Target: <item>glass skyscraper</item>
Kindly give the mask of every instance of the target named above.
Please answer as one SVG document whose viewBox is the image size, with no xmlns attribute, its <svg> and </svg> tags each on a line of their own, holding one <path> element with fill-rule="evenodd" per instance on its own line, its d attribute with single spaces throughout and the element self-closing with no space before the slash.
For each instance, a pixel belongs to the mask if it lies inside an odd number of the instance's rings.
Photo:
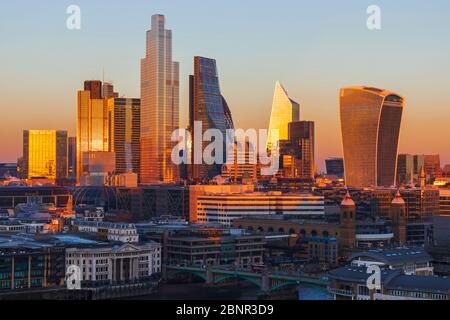
<svg viewBox="0 0 450 320">
<path fill-rule="evenodd" d="M 289 97 L 287 92 L 279 82 L 276 82 L 269 127 L 269 131 L 268 148 L 271 149 L 280 140 L 288 140 L 288 124 L 292 122 L 296 122 L 300 121 L 300 107 L 298 103 L 291 99 Z M 278 130 L 278 140 L 273 133 L 274 130 Z"/>
<path fill-rule="evenodd" d="M 345 179 L 347 186 L 356 187 L 381 186 L 391 186 L 396 184 L 396 170 L 399 135 L 404 103 L 404 98 L 390 91 L 369 87 L 348 87 L 340 90 L 340 111 L 344 158 L 345 174 Z"/>
<path fill-rule="evenodd" d="M 45 130 L 24 130 L 23 135 L 23 157 L 22 168 L 21 168 L 23 177 L 28 179 L 41 178 L 56 180 L 57 179 L 67 179 L 68 159 L 67 131 Z"/>
<path fill-rule="evenodd" d="M 194 75 L 190 76 L 190 128 L 194 129 L 194 122 L 202 122 L 202 134 L 209 129 L 217 129 L 221 131 L 225 144 L 226 130 L 234 128 L 232 117 L 229 107 L 221 93 L 216 62 L 214 59 L 196 56 L 194 59 Z M 197 179 L 212 178 L 220 173 L 222 164 L 213 165 L 201 164 L 193 164 L 190 178 Z M 203 142 L 201 150 L 195 150 L 195 144 L 192 144 L 192 158 L 197 153 L 202 153 L 204 149 L 210 142 Z"/>
<path fill-rule="evenodd" d="M 172 182 L 179 180 L 179 168 L 171 161 L 171 154 L 175 143 L 171 141 L 172 132 L 179 128 L 179 63 L 172 60 L 172 31 L 165 29 L 165 17 L 161 15 L 153 15 L 151 22 L 151 30 L 147 31 L 146 46 L 146 55 L 141 61 L 141 173 L 140 177 L 141 183 Z"/>
<path fill-rule="evenodd" d="M 115 170 L 116 173 L 136 173 L 139 177 L 140 171 L 140 99 L 112 98 L 108 100 L 109 145 L 109 151 L 115 153 L 115 161 L 116 165 Z"/>
<path fill-rule="evenodd" d="M 102 91 L 102 82 L 97 80 L 95 81 L 85 81 L 84 90 L 78 92 L 77 126 L 77 162 L 76 166 L 77 172 L 77 182 L 79 183 L 83 168 L 83 152 L 108 152 L 108 132 L 107 109 L 107 100 L 103 98 Z"/>
</svg>

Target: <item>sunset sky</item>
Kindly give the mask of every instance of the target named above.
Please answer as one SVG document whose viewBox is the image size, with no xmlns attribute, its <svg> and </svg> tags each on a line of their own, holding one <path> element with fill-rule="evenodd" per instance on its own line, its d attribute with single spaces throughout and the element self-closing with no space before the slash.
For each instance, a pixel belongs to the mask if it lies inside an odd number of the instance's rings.
<svg viewBox="0 0 450 320">
<path fill-rule="evenodd" d="M 186 125 L 188 117 L 188 76 L 193 70 L 193 56 L 198 55 L 215 58 L 218 64 L 222 92 L 229 104 L 237 128 L 268 128 L 275 81 L 280 80 L 292 98 L 301 104 L 301 119 L 316 121 L 317 166 L 322 170 L 324 157 L 341 156 L 341 145 L 338 98 L 339 88 L 351 85 L 367 85 L 389 89 L 405 97 L 406 103 L 401 132 L 400 153 L 441 153 L 442 166 L 450 161 L 450 1 L 393 0 L 344 0 L 340 1 L 324 0 L 309 1 L 291 0 L 152 0 L 30 1 L 17 0 L 0 3 L 0 162 L 15 162 L 21 154 L 22 129 L 53 129 L 68 130 L 74 136 L 76 122 L 76 93 L 87 79 L 101 79 L 105 69 L 105 79 L 114 83 L 116 91 L 127 97 L 139 97 L 140 61 L 145 51 L 145 33 L 150 27 L 150 15 L 158 13 L 166 15 L 167 27 L 173 31 L 173 55 L 181 64 L 180 114 L 182 127 Z M 372 4 L 380 5 L 382 12 L 382 31 L 369 31 L 366 26 L 366 8 Z M 81 31 L 71 31 L 66 28 L 66 8 L 72 4 L 80 5 L 82 14 Z"/>
</svg>

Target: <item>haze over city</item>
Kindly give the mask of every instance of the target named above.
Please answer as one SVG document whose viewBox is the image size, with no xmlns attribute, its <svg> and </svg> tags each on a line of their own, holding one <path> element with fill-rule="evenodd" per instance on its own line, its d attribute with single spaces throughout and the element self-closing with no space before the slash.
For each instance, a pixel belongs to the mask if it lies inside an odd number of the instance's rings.
<svg viewBox="0 0 450 320">
<path fill-rule="evenodd" d="M 188 119 L 188 75 L 192 73 L 192 55 L 209 56 L 217 60 L 221 90 L 229 105 L 237 128 L 268 128 L 275 80 L 282 82 L 291 97 L 300 103 L 301 119 L 316 121 L 317 170 L 324 171 L 324 158 L 342 155 L 339 113 L 339 88 L 350 85 L 368 85 L 392 90 L 405 97 L 405 110 L 401 129 L 399 153 L 440 154 L 442 163 L 450 162 L 450 143 L 446 136 L 447 123 L 450 118 L 448 91 L 450 83 L 450 46 L 448 42 L 450 26 L 446 13 L 450 7 L 448 1 L 434 1 L 430 4 L 419 1 L 376 1 L 382 10 L 382 30 L 371 31 L 366 28 L 366 8 L 372 1 L 349 1 L 341 2 L 317 1 L 313 4 L 306 1 L 225 1 L 172 1 L 76 1 L 82 11 L 81 30 L 70 31 L 66 27 L 68 1 L 19 1 L 2 4 L 0 15 L 0 59 L 2 63 L 0 90 L 2 97 L 2 125 L 0 129 L 0 162 L 15 162 L 21 155 L 22 129 L 63 129 L 74 135 L 76 122 L 76 94 L 85 79 L 104 79 L 112 82 L 121 96 L 139 97 L 139 63 L 145 52 L 143 37 L 150 24 L 150 17 L 154 12 L 166 15 L 168 28 L 173 31 L 173 59 L 180 62 L 180 127 L 186 127 Z"/>
</svg>

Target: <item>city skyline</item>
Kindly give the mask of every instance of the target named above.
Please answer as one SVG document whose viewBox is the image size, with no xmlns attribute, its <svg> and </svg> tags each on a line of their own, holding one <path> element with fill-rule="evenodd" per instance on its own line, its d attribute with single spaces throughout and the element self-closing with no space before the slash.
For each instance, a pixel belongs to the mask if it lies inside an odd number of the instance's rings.
<svg viewBox="0 0 450 320">
<path fill-rule="evenodd" d="M 316 7 L 285 1 L 285 8 L 276 10 L 268 3 L 256 9 L 261 17 L 250 14 L 255 2 L 241 5 L 239 11 L 232 11 L 233 4 L 214 4 L 224 12 L 233 12 L 231 24 L 218 15 L 203 18 L 200 22 L 208 24 L 208 28 L 198 28 L 198 24 L 189 25 L 189 8 L 179 2 L 146 4 L 138 2 L 132 5 L 115 4 L 100 12 L 101 1 L 95 4 L 79 1 L 83 14 L 82 28 L 78 33 L 64 28 L 66 3 L 50 7 L 48 11 L 30 10 L 21 21 L 21 25 L 7 17 L 2 18 L 1 28 L 6 31 L 5 46 L 0 55 L 6 62 L 0 88 L 5 104 L 16 106 L 5 112 L 7 125 L 0 130 L 2 136 L 0 161 L 15 162 L 20 155 L 21 130 L 29 128 L 68 130 L 72 137 L 75 133 L 76 102 L 73 95 L 82 80 L 89 78 L 101 79 L 103 67 L 108 81 L 112 79 L 116 88 L 130 97 L 139 97 L 139 60 L 142 54 L 142 32 L 147 29 L 151 15 L 160 12 L 166 16 L 174 33 L 174 60 L 181 61 L 180 126 L 186 127 L 188 115 L 188 76 L 191 72 L 191 57 L 200 54 L 220 60 L 222 90 L 230 105 L 237 127 L 268 128 L 273 81 L 278 79 L 289 88 L 290 96 L 302 101 L 302 119 L 316 121 L 317 159 L 318 170 L 323 170 L 325 157 L 343 156 L 339 132 L 338 105 L 338 89 L 347 85 L 364 85 L 388 88 L 405 96 L 408 109 L 405 113 L 401 132 L 399 153 L 430 154 L 440 153 L 443 165 L 450 162 L 450 142 L 441 139 L 445 134 L 445 124 L 448 119 L 448 101 L 445 93 L 450 67 L 448 60 L 449 47 L 440 40 L 446 33 L 443 9 L 450 4 L 438 0 L 424 10 L 418 2 L 389 4 L 385 1 L 378 1 L 383 13 L 383 29 L 372 33 L 365 26 L 367 3 L 350 2 L 342 5 L 344 10 L 337 10 L 337 4 L 329 4 L 321 11 Z M 34 56 L 40 63 L 31 64 L 27 59 L 22 59 L 20 68 L 15 67 L 22 55 L 21 50 L 27 39 L 25 30 L 30 33 L 39 32 L 47 45 L 55 46 L 55 52 L 50 54 L 44 45 L 32 41 Z M 287 32 L 277 38 L 273 30 L 265 30 L 263 38 L 257 31 L 272 15 L 286 14 L 286 19 L 278 24 Z M 112 46 L 100 35 L 122 29 L 117 36 L 127 49 L 105 55 Z M 136 19 L 119 20 L 106 31 L 99 27 L 108 14 L 117 15 L 124 10 L 127 18 L 136 15 Z M 73 46 L 84 47 L 93 41 L 93 36 L 97 39 L 94 49 L 84 54 Z M 396 49 L 382 53 L 377 49 L 381 43 Z M 16 4 L 7 4 L 7 11 L 13 13 L 20 9 Z M 290 10 L 301 17 L 311 16 L 302 22 L 297 22 Z M 338 43 L 333 39 L 339 34 L 348 36 Z M 269 38 L 277 46 L 264 45 L 265 37 Z M 209 36 L 215 33 L 221 33 L 220 41 Z M 63 81 L 58 77 L 60 69 L 64 71 Z M 207 9 L 197 9 L 198 17 Z M 86 56 L 93 55 L 90 62 L 86 64 Z M 232 39 L 243 46 L 234 47 Z M 26 90 L 29 94 L 21 96 L 20 90 Z M 291 63 L 290 69 L 281 59 Z M 252 40 L 244 45 L 244 38 Z M 287 50 L 276 48 L 285 45 Z M 42 80 L 42 74 L 50 75 Z"/>
</svg>

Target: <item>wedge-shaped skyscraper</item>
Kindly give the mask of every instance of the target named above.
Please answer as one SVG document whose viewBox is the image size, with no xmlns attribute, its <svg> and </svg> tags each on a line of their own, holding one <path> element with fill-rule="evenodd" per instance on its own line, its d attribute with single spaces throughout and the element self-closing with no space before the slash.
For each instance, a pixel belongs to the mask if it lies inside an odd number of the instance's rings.
<svg viewBox="0 0 450 320">
<path fill-rule="evenodd" d="M 289 136 L 288 133 L 288 124 L 291 122 L 296 122 L 300 121 L 300 105 L 289 97 L 287 92 L 279 82 L 276 82 L 275 91 L 273 100 L 272 109 L 269 127 L 269 133 L 268 146 L 269 150 L 273 146 L 280 140 L 287 140 Z M 278 129 L 278 136 L 274 134 Z"/>
<path fill-rule="evenodd" d="M 345 174 L 345 179 L 347 186 L 356 187 L 381 186 L 390 186 L 395 185 L 398 147 L 400 128 L 404 104 L 404 98 L 390 91 L 369 87 L 348 87 L 340 90 L 340 111 L 344 158 Z"/>
</svg>

